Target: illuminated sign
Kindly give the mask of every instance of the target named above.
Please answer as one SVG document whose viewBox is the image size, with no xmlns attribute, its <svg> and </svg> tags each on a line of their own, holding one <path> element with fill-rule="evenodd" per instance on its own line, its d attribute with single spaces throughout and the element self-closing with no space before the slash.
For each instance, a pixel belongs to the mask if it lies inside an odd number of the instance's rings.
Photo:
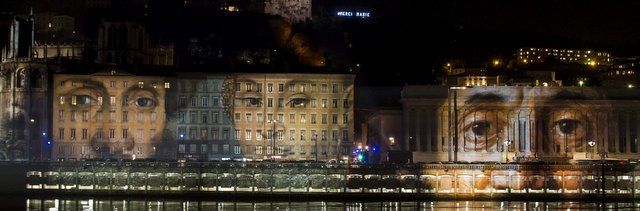
<svg viewBox="0 0 640 211">
<path fill-rule="evenodd" d="M 353 17 L 353 16 L 357 17 L 366 18 L 370 17 L 370 12 L 359 12 L 343 11 L 339 11 L 338 13 L 337 11 L 337 16 Z"/>
</svg>

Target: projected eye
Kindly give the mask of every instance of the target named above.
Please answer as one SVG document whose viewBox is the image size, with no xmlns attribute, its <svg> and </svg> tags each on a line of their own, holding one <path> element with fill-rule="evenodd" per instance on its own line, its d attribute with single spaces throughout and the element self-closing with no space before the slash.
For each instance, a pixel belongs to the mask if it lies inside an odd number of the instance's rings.
<svg viewBox="0 0 640 211">
<path fill-rule="evenodd" d="M 74 105 L 90 105 L 91 101 L 91 97 L 87 95 L 72 95 L 71 98 L 71 104 Z"/>
<path fill-rule="evenodd" d="M 155 105 L 155 101 L 153 99 L 146 97 L 139 97 L 135 100 L 135 104 L 140 107 L 153 107 Z"/>
<path fill-rule="evenodd" d="M 261 98 L 251 97 L 245 97 L 247 98 L 243 98 L 243 100 L 247 106 L 260 106 L 262 104 L 262 100 Z"/>
<path fill-rule="evenodd" d="M 572 119 L 563 119 L 556 121 L 554 124 L 554 129 L 556 130 L 556 134 L 559 135 L 563 136 L 574 135 L 582 135 L 583 132 L 584 134 L 584 126 L 580 121 Z"/>
<path fill-rule="evenodd" d="M 502 131 L 501 129 L 506 125 L 506 121 L 500 115 L 496 115 L 496 112 L 492 111 L 482 111 L 472 112 L 464 116 L 459 125 L 460 133 L 464 139 L 463 140 L 464 148 L 468 150 L 479 150 L 494 146 L 498 142 L 499 136 L 498 131 Z"/>
<path fill-rule="evenodd" d="M 308 99 L 304 98 L 291 98 L 289 102 L 287 103 L 290 104 L 292 106 L 296 107 L 300 107 L 304 106 L 308 103 Z"/>
</svg>

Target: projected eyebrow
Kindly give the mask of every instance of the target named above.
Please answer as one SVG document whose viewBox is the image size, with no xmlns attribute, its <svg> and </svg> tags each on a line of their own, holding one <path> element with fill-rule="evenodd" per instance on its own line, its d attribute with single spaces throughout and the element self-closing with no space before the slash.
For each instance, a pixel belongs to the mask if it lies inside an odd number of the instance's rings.
<svg viewBox="0 0 640 211">
<path fill-rule="evenodd" d="M 470 105 L 477 103 L 496 102 L 505 102 L 507 97 L 493 93 L 476 93 L 469 97 L 465 102 L 465 104 Z"/>
</svg>

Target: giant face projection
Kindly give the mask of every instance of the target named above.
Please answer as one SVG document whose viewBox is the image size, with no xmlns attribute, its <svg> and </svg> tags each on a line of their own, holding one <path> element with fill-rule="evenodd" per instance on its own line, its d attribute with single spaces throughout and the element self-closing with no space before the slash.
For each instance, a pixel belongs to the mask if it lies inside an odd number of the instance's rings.
<svg viewBox="0 0 640 211">
<path fill-rule="evenodd" d="M 457 160 L 476 161 L 507 161 L 519 158 L 534 158 L 543 160 L 549 158 L 567 158 L 574 159 L 578 156 L 590 151 L 596 141 L 603 142 L 604 127 L 598 127 L 598 122 L 603 123 L 606 119 L 610 107 L 601 94 L 594 89 L 584 88 L 511 87 L 479 87 L 465 89 L 451 90 L 450 98 L 447 104 L 450 114 L 449 123 L 450 127 L 443 126 L 443 132 L 448 133 L 451 140 L 450 145 L 454 150 Z"/>
<path fill-rule="evenodd" d="M 79 78 L 61 76 L 55 77 L 56 86 L 55 90 L 54 111 L 58 113 L 54 117 L 54 139 L 56 143 L 54 150 L 54 157 L 75 158 L 120 158 L 129 159 L 153 157 L 157 150 L 156 146 L 161 140 L 164 124 L 164 96 L 165 91 L 162 85 L 157 85 L 163 82 L 161 78 L 150 78 L 119 76 L 91 76 Z"/>
</svg>

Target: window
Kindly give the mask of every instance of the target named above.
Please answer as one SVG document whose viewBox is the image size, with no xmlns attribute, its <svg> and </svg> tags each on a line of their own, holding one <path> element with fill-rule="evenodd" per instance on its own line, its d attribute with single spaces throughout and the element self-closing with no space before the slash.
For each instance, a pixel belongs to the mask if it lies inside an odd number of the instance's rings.
<svg viewBox="0 0 640 211">
<path fill-rule="evenodd" d="M 267 86 L 267 91 L 269 92 L 273 92 L 273 84 L 272 83 L 268 83 Z"/>
<path fill-rule="evenodd" d="M 284 92 L 284 84 L 280 84 L 282 83 L 278 84 L 278 91 L 280 92 Z"/>
<path fill-rule="evenodd" d="M 201 152 L 202 154 L 206 154 L 207 152 L 207 144 L 201 144 Z"/>
<path fill-rule="evenodd" d="M 179 144 L 178 147 L 178 152 L 181 153 L 185 153 L 185 145 L 183 144 Z"/>
<path fill-rule="evenodd" d="M 219 123 L 219 113 L 218 111 L 214 111 L 213 113 L 212 122 L 215 123 Z"/>
<path fill-rule="evenodd" d="M 327 114 L 322 114 L 322 120 L 321 118 L 322 124 L 327 124 L 327 120 L 328 116 Z"/>
<path fill-rule="evenodd" d="M 144 122 L 144 113 L 142 112 L 137 112 L 136 118 L 138 122 Z"/>
<path fill-rule="evenodd" d="M 315 84 L 311 84 L 311 90 L 312 92 L 316 92 L 317 90 L 317 84 L 313 83 Z"/>
<path fill-rule="evenodd" d="M 95 133 L 96 138 L 101 139 L 102 137 L 103 132 L 102 128 L 96 128 L 96 135 Z"/>
<path fill-rule="evenodd" d="M 332 108 L 338 108 L 338 99 L 333 99 L 332 102 Z"/>
<path fill-rule="evenodd" d="M 97 111 L 96 114 L 96 121 L 101 122 L 103 118 L 103 112 L 101 111 Z"/>
<path fill-rule="evenodd" d="M 207 124 L 208 122 L 208 116 L 209 116 L 207 111 L 202 111 L 201 114 L 201 123 L 203 124 Z"/>
<path fill-rule="evenodd" d="M 284 103 L 284 99 L 282 98 L 278 98 L 278 107 L 281 108 L 283 107 Z"/>
<path fill-rule="evenodd" d="M 316 99 L 312 99 L 311 98 L 310 103 L 311 108 L 316 108 L 317 106 L 317 100 Z"/>
<path fill-rule="evenodd" d="M 267 119 L 268 121 L 275 120 L 273 118 L 273 114 L 269 113 L 268 115 L 267 113 Z"/>
<path fill-rule="evenodd" d="M 197 101 L 196 97 L 192 96 L 190 99 L 191 105 L 192 107 L 196 107 L 197 105 Z"/>
<path fill-rule="evenodd" d="M 126 88 L 130 87 L 128 85 L 128 81 L 124 81 L 123 83 L 123 87 Z"/>
<path fill-rule="evenodd" d="M 268 98 L 267 101 L 267 107 L 273 107 L 273 98 Z"/>
<path fill-rule="evenodd" d="M 240 140 L 241 136 L 241 132 L 240 129 L 235 129 L 235 133 L 234 138 L 236 140 Z"/>
<path fill-rule="evenodd" d="M 197 140 L 198 134 L 197 128 L 195 127 L 190 127 L 189 130 L 189 139 L 193 140 Z"/>
<path fill-rule="evenodd" d="M 300 123 L 304 123 L 302 124 L 306 123 L 306 114 L 300 114 Z"/>
<path fill-rule="evenodd" d="M 229 145 L 227 144 L 223 144 L 223 154 L 229 154 Z"/>
<path fill-rule="evenodd" d="M 332 84 L 332 92 L 334 93 L 338 93 L 338 84 Z"/>
<path fill-rule="evenodd" d="M 208 138 L 208 128 L 200 128 L 200 136 L 201 140 L 207 140 Z"/>
<path fill-rule="evenodd" d="M 246 130 L 245 133 L 245 140 L 251 140 L 252 138 L 252 131 L 250 130 Z"/>
<path fill-rule="evenodd" d="M 302 93 L 306 92 L 306 84 L 301 84 L 300 87 L 300 92 L 304 92 Z"/>
<path fill-rule="evenodd" d="M 186 107 L 187 103 L 186 102 L 186 96 L 180 96 L 179 99 L 179 105 L 182 107 Z"/>
<path fill-rule="evenodd" d="M 326 141 L 327 139 L 327 130 L 322 130 L 321 133 L 321 139 L 322 141 Z"/>
<path fill-rule="evenodd" d="M 306 130 L 300 130 L 300 141 L 305 141 L 306 139 L 305 138 Z"/>
<path fill-rule="evenodd" d="M 255 150 L 255 154 L 261 155 L 263 152 L 263 146 L 256 146 Z"/>
<path fill-rule="evenodd" d="M 347 99 L 343 99 L 343 107 L 345 108 L 349 108 L 350 104 L 349 106 L 349 100 Z"/>
<path fill-rule="evenodd" d="M 110 81 L 110 88 L 114 88 L 116 85 L 116 81 Z"/>
<path fill-rule="evenodd" d="M 64 128 L 59 128 L 58 134 L 59 132 L 58 136 L 59 134 L 58 138 L 60 139 L 64 139 Z"/>
<path fill-rule="evenodd" d="M 295 114 L 289 114 L 289 123 L 291 124 L 295 124 Z"/>
<path fill-rule="evenodd" d="M 70 119 L 71 121 L 75 121 L 76 119 L 76 112 L 77 111 L 73 110 L 72 109 Z"/>
<path fill-rule="evenodd" d="M 291 83 L 290 85 L 289 83 L 288 90 L 290 92 L 295 92 L 296 83 L 295 85 L 295 83 Z"/>
<path fill-rule="evenodd" d="M 349 137 L 348 130 L 343 130 L 342 133 L 342 140 L 343 142 L 347 142 L 349 141 Z"/>
<path fill-rule="evenodd" d="M 82 111 L 82 118 L 84 122 L 87 122 L 89 118 L 89 112 L 87 111 Z"/>
<path fill-rule="evenodd" d="M 144 82 L 142 81 L 138 81 L 138 88 L 144 88 Z"/>
<path fill-rule="evenodd" d="M 217 97 L 214 97 L 212 101 L 214 102 L 212 102 L 213 106 L 219 106 L 219 101 Z"/>
<path fill-rule="evenodd" d="M 235 91 L 241 91 L 241 84 L 239 83 L 235 83 Z"/>
<path fill-rule="evenodd" d="M 262 135 L 262 130 L 256 130 L 256 139 L 257 141 L 261 141 L 263 136 Z"/>
<path fill-rule="evenodd" d="M 198 112 L 190 112 L 190 123 L 195 124 L 193 123 L 197 123 L 197 118 L 198 120 L 197 113 Z"/>
<path fill-rule="evenodd" d="M 210 137 L 214 140 L 218 140 L 219 138 L 219 128 L 215 127 L 211 129 L 211 133 L 212 137 Z"/>
<path fill-rule="evenodd" d="M 109 131 L 109 138 L 113 139 L 114 137 L 115 139 L 115 129 L 114 128 L 110 128 Z"/>
<path fill-rule="evenodd" d="M 112 95 L 111 97 L 110 95 L 110 104 L 111 106 L 115 106 L 116 104 L 116 97 Z"/>
<path fill-rule="evenodd" d="M 295 141 L 296 133 L 295 135 L 295 130 L 290 130 L 289 133 L 289 140 L 291 141 Z"/>
<path fill-rule="evenodd" d="M 317 123 L 316 120 L 316 114 L 311 114 L 311 124 L 316 124 Z"/>
<path fill-rule="evenodd" d="M 256 115 L 258 123 L 259 122 L 263 122 L 264 121 L 263 114 L 261 113 L 257 113 Z"/>
<path fill-rule="evenodd" d="M 252 120 L 252 114 L 250 113 L 245 113 L 245 121 L 247 122 L 251 122 Z"/>
<path fill-rule="evenodd" d="M 248 83 L 250 82 L 246 83 L 246 90 L 247 92 L 251 92 L 252 90 L 252 83 Z"/>
<path fill-rule="evenodd" d="M 277 121 L 280 122 L 284 122 L 284 114 L 277 114 Z"/>
<path fill-rule="evenodd" d="M 136 129 L 136 133 L 135 138 L 137 140 L 142 140 L 143 138 L 143 129 Z"/>
<path fill-rule="evenodd" d="M 234 120 L 236 121 L 240 121 L 241 120 L 240 115 L 240 113 L 235 113 L 234 116 Z"/>
<path fill-rule="evenodd" d="M 333 141 L 338 141 L 338 130 L 332 130 L 332 137 L 331 137 Z"/>
<path fill-rule="evenodd" d="M 193 154 L 197 152 L 197 145 L 195 144 L 190 144 L 189 147 L 189 153 Z"/>
<path fill-rule="evenodd" d="M 152 112 L 150 116 L 150 118 L 151 122 L 155 122 L 157 119 L 157 113 L 156 112 Z"/>
<path fill-rule="evenodd" d="M 328 85 L 326 84 L 322 84 L 321 87 L 321 92 L 328 92 Z"/>
<path fill-rule="evenodd" d="M 108 119 L 112 122 L 115 122 L 116 118 L 116 116 L 115 111 L 110 111 L 110 117 L 109 118 L 111 119 Z"/>
<path fill-rule="evenodd" d="M 281 141 L 284 140 L 284 131 L 282 130 L 278 130 L 276 134 L 277 138 L 277 140 Z"/>
<path fill-rule="evenodd" d="M 321 103 L 322 108 L 327 108 L 327 99 L 323 99 L 322 98 Z"/>
<path fill-rule="evenodd" d="M 186 116 L 185 112 L 181 111 L 178 113 L 179 121 L 179 123 L 185 123 L 185 116 Z"/>
<path fill-rule="evenodd" d="M 59 121 L 64 121 L 64 110 L 59 110 L 58 115 Z"/>
<path fill-rule="evenodd" d="M 128 138 L 128 129 L 122 129 L 122 138 Z"/>
<path fill-rule="evenodd" d="M 209 102 L 208 99 L 210 98 L 206 97 L 202 97 L 201 100 L 202 107 L 208 107 Z"/>
<path fill-rule="evenodd" d="M 128 122 L 128 111 L 122 111 L 122 122 Z"/>
<path fill-rule="evenodd" d="M 65 98 L 64 96 L 60 96 L 59 99 L 59 104 L 62 105 L 64 104 Z"/>
<path fill-rule="evenodd" d="M 338 114 L 332 114 L 332 124 L 337 124 L 338 122 Z"/>
<path fill-rule="evenodd" d="M 349 115 L 347 114 L 343 114 L 343 124 L 347 124 L 349 121 Z"/>
<path fill-rule="evenodd" d="M 97 99 L 97 104 L 99 105 L 103 105 L 103 97 L 102 96 L 98 96 Z"/>
<path fill-rule="evenodd" d="M 75 140 L 76 138 L 76 130 L 75 128 L 71 128 L 70 131 L 70 138 L 71 140 Z"/>
<path fill-rule="evenodd" d="M 164 82 L 164 88 L 167 89 L 171 88 L 170 82 Z"/>
<path fill-rule="evenodd" d="M 256 86 L 256 92 L 262 92 L 262 83 L 257 83 Z"/>
</svg>

